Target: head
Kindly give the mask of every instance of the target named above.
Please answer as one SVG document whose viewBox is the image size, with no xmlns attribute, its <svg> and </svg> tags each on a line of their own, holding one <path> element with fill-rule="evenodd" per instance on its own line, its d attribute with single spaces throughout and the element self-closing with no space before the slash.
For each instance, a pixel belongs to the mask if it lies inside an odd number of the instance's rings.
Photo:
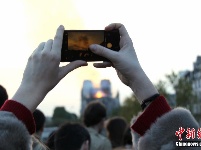
<svg viewBox="0 0 201 150">
<path fill-rule="evenodd" d="M 57 150 L 89 150 L 90 138 L 90 136 L 88 132 L 85 128 L 85 127 L 80 124 L 76 123 L 65 123 L 58 129 L 54 136 L 54 148 Z"/>
<path fill-rule="evenodd" d="M 106 124 L 106 128 L 108 136 L 108 137 L 110 140 L 112 144 L 112 146 L 113 148 L 121 146 L 123 146 L 123 138 L 125 133 L 128 126 L 124 118 L 120 117 L 114 117 L 110 119 L 109 119 Z"/>
<path fill-rule="evenodd" d="M 84 112 L 83 119 L 83 121 L 86 127 L 92 127 L 98 125 L 102 126 L 99 128 L 103 128 L 103 124 L 106 117 L 106 109 L 104 105 L 100 102 L 96 101 L 93 101 L 89 103 L 86 108 Z"/>
<path fill-rule="evenodd" d="M 36 136 L 40 137 L 43 131 L 45 122 L 45 116 L 42 111 L 41 111 L 37 109 L 33 112 L 33 116 L 36 124 Z"/>
<path fill-rule="evenodd" d="M 6 90 L 1 84 L 0 87 L 0 109 L 1 107 L 8 98 L 8 95 Z"/>
</svg>

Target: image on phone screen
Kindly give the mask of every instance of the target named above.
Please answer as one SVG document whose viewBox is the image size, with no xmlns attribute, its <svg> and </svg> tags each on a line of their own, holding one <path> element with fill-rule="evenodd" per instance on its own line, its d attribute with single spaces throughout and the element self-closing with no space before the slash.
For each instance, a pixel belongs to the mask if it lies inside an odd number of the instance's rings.
<svg viewBox="0 0 201 150">
<path fill-rule="evenodd" d="M 72 32 L 68 32 L 68 50 L 88 50 L 88 49 L 91 44 L 98 44 L 103 45 L 104 43 L 104 32 L 90 31 L 81 32 L 71 31 Z"/>
</svg>

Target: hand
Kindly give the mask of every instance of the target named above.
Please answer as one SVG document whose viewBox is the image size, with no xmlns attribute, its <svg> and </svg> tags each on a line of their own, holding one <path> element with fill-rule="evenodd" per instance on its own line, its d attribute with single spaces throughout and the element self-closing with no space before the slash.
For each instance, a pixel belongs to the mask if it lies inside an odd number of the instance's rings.
<svg viewBox="0 0 201 150">
<path fill-rule="evenodd" d="M 94 63 L 94 67 L 99 68 L 111 67 L 111 66 L 115 68 L 118 76 L 122 82 L 130 87 L 133 91 L 138 99 L 140 103 L 145 99 L 153 95 L 154 94 L 158 93 L 158 92 L 153 85 L 146 75 L 141 67 L 136 54 L 132 41 L 127 32 L 125 28 L 122 24 L 114 23 L 115 24 L 111 24 L 104 29 L 107 30 L 119 29 L 120 35 L 121 36 L 120 41 L 120 48 L 119 52 L 113 51 L 106 48 L 100 45 L 95 44 L 91 45 L 90 46 L 90 50 L 94 53 L 96 54 L 104 57 L 111 61 L 112 62 Z"/>
<path fill-rule="evenodd" d="M 135 73 L 134 70 L 136 71 L 140 69 L 141 69 L 140 65 L 135 52 L 132 41 L 127 32 L 125 28 L 122 24 L 111 24 L 104 29 L 107 30 L 119 29 L 120 35 L 121 36 L 120 41 L 120 51 L 118 52 L 110 50 L 102 46 L 93 44 L 93 45 L 90 46 L 90 50 L 96 54 L 100 55 L 108 59 L 113 63 L 108 62 L 98 63 L 94 63 L 94 67 L 100 68 L 109 67 L 113 66 L 115 68 L 120 79 L 123 83 L 129 86 L 131 81 L 132 81 L 134 73 Z"/>
<path fill-rule="evenodd" d="M 88 64 L 84 61 L 79 60 L 72 62 L 67 65 L 63 67 L 59 67 L 61 56 L 61 50 L 63 37 L 64 27 L 60 26 L 57 30 L 54 40 L 49 40 L 45 43 L 41 43 L 29 58 L 27 65 L 25 69 L 22 81 L 20 86 L 18 90 L 14 96 L 13 99 L 21 103 L 26 106 L 29 110 L 34 111 L 35 109 L 40 103 L 48 92 L 56 86 L 62 78 L 66 76 L 68 73 L 77 68 L 82 66 L 86 66 Z"/>
</svg>

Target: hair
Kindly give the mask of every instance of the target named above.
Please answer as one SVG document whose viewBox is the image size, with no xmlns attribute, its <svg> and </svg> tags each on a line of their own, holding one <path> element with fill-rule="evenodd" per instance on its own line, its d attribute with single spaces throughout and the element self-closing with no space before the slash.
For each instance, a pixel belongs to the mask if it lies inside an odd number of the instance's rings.
<svg viewBox="0 0 201 150">
<path fill-rule="evenodd" d="M 36 133 L 42 129 L 43 129 L 45 122 L 45 116 L 42 111 L 41 111 L 37 109 L 33 112 L 33 116 L 36 124 Z"/>
<path fill-rule="evenodd" d="M 55 131 L 51 132 L 51 133 L 48 138 L 46 144 L 49 149 L 50 150 L 54 150 L 55 149 L 54 144 L 55 135 L 56 131 Z"/>
<path fill-rule="evenodd" d="M 127 123 L 124 118 L 120 117 L 114 117 L 110 119 L 109 119 L 107 123 L 106 124 L 106 129 L 108 133 L 108 137 L 110 140 L 112 144 L 112 147 L 115 148 L 121 146 L 125 145 L 124 144 L 123 141 L 124 135 L 128 126 Z"/>
<path fill-rule="evenodd" d="M 81 147 L 84 142 L 89 141 L 90 144 L 90 136 L 88 132 L 85 128 L 85 127 L 78 123 L 65 123 L 57 130 L 54 136 L 54 148 L 57 150 L 80 150 Z"/>
<path fill-rule="evenodd" d="M 8 95 L 6 90 L 1 84 L 0 87 L 0 109 L 4 103 L 8 98 Z"/>
<path fill-rule="evenodd" d="M 84 124 L 88 127 L 90 127 L 96 125 L 102 121 L 106 116 L 106 109 L 104 105 L 100 102 L 96 101 L 92 101 L 94 102 L 90 102 L 87 106 L 84 112 L 83 119 Z"/>
<path fill-rule="evenodd" d="M 124 133 L 123 140 L 123 144 L 124 146 L 129 145 L 133 146 L 132 145 L 132 138 L 131 131 L 130 127 L 127 127 L 126 131 Z"/>
</svg>

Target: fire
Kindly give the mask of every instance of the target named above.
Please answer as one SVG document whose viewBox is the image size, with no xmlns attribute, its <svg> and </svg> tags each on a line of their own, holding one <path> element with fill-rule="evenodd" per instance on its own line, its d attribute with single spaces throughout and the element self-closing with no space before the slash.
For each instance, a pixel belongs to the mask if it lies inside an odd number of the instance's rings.
<svg viewBox="0 0 201 150">
<path fill-rule="evenodd" d="M 105 93 L 104 93 L 101 91 L 97 91 L 94 96 L 94 98 L 100 98 L 105 97 Z"/>
</svg>

